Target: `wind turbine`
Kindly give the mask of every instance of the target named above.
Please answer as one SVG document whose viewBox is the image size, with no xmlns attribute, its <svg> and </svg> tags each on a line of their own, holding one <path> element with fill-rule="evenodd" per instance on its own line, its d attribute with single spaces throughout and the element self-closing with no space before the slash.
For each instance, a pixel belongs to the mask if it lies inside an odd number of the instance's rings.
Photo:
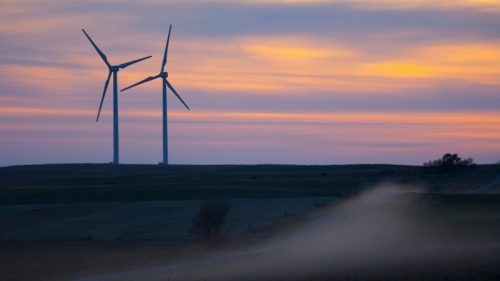
<svg viewBox="0 0 500 281">
<path fill-rule="evenodd" d="M 119 136 L 118 121 L 118 85 L 117 74 L 119 70 L 141 61 L 153 57 L 151 56 L 145 57 L 131 61 L 117 65 L 111 65 L 108 60 L 105 54 L 100 50 L 87 33 L 83 28 L 82 30 L 83 32 L 107 66 L 108 68 L 108 76 L 105 83 L 104 88 L 97 115 L 96 122 L 100 121 L 99 120 L 100 114 L 108 86 L 112 74 L 113 76 L 113 164 L 119 164 L 119 141 L 118 134 Z"/>
<path fill-rule="evenodd" d="M 147 82 L 154 80 L 158 78 L 162 78 L 162 101 L 163 115 L 162 120 L 163 142 L 163 164 L 168 166 L 168 141 L 167 118 L 167 86 L 175 95 L 188 110 L 190 109 L 173 87 L 167 79 L 169 73 L 165 71 L 165 67 L 167 62 L 167 56 L 169 44 L 169 40 L 172 27 L 172 25 L 170 25 L 165 48 L 161 69 L 159 74 L 155 76 L 148 77 L 143 80 L 138 82 L 123 89 L 120 91 L 124 91 L 131 88 Z"/>
</svg>

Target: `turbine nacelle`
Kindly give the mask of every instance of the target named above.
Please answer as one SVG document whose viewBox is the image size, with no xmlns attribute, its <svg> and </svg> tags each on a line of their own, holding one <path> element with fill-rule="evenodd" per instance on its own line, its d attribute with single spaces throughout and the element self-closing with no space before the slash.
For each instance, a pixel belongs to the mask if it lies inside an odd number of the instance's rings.
<svg viewBox="0 0 500 281">
<path fill-rule="evenodd" d="M 111 72 L 118 72 L 120 69 L 120 67 L 118 66 L 113 65 L 115 66 L 110 66 L 109 69 Z"/>
<path fill-rule="evenodd" d="M 159 75 L 159 77 L 163 78 L 167 78 L 168 76 L 168 72 L 161 72 Z"/>
</svg>

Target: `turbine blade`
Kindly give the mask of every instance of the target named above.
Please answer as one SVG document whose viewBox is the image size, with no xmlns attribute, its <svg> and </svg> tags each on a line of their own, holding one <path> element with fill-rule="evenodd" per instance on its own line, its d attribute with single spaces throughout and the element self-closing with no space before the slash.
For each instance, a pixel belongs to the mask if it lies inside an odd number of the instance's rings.
<svg viewBox="0 0 500 281">
<path fill-rule="evenodd" d="M 83 32 L 88 39 L 96 50 L 100 56 L 106 64 L 109 68 L 110 66 L 110 65 L 105 54 L 101 51 L 93 41 L 91 38 L 83 28 L 82 30 Z"/>
<path fill-rule="evenodd" d="M 161 76 L 158 75 L 156 76 L 151 76 L 144 79 L 123 89 L 120 90 L 120 92 L 122 92 L 126 90 L 139 85 L 158 78 Z"/>
<path fill-rule="evenodd" d="M 167 79 L 166 81 L 167 85 L 177 97 L 188 110 L 190 110 L 190 108 L 188 106 L 183 100 L 173 87 L 168 81 Z"/>
<path fill-rule="evenodd" d="M 104 88 L 102 97 L 101 99 L 99 108 L 96 120 L 96 122 L 98 122 L 103 103 L 110 79 L 112 73 L 110 71 L 106 80 Z"/>
<path fill-rule="evenodd" d="M 170 25 L 168 34 L 167 39 L 165 50 L 163 58 L 162 65 L 160 73 L 164 72 L 165 66 L 167 62 L 167 56 L 169 44 L 170 35 L 171 33 L 172 25 Z"/>
<path fill-rule="evenodd" d="M 151 58 L 153 56 L 148 56 L 146 57 L 145 57 L 138 59 L 128 62 L 121 64 L 117 67 L 121 68 L 125 68 L 131 65 L 141 61 L 147 59 Z"/>
</svg>

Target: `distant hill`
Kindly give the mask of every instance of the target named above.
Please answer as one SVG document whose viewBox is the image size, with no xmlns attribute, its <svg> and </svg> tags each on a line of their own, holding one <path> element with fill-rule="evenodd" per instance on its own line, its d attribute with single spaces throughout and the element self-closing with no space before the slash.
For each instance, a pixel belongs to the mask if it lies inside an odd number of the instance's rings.
<svg viewBox="0 0 500 281">
<path fill-rule="evenodd" d="M 316 196 L 342 196 L 354 194 L 361 190 L 383 183 L 394 183 L 423 186 L 434 192 L 471 192 L 493 181 L 500 172 L 500 165 L 480 165 L 473 171 L 456 174 L 439 174 L 418 166 L 389 165 L 377 164 L 312 166 L 294 165 L 171 165 L 167 167 L 156 165 L 122 165 L 98 164 L 55 164 L 51 165 L 35 165 L 0 167 L 0 204 L 7 204 L 131 201 L 224 198 L 274 198 Z"/>
</svg>

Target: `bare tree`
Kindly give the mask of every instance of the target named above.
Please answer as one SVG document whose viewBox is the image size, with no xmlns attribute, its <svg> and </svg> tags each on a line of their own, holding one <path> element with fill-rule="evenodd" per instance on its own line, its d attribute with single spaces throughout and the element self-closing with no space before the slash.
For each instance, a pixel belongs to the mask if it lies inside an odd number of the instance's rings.
<svg viewBox="0 0 500 281">
<path fill-rule="evenodd" d="M 222 234 L 222 230 L 227 218 L 227 215 L 230 209 L 230 205 L 227 201 L 221 200 L 211 200 L 202 202 L 199 210 L 197 214 L 194 218 L 192 222 L 192 232 L 197 235 L 201 238 L 207 241 L 212 244 L 219 242 L 221 238 Z"/>
</svg>

